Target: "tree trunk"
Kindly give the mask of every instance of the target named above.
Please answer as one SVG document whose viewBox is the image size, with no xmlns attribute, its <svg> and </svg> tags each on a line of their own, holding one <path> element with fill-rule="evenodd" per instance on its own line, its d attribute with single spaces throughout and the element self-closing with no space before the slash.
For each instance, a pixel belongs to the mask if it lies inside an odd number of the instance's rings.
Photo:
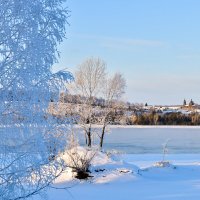
<svg viewBox="0 0 200 200">
<path fill-rule="evenodd" d="M 105 132 L 106 125 L 104 124 L 102 129 L 102 133 L 100 139 L 100 148 L 104 147 L 103 146 L 103 144 Z"/>
<path fill-rule="evenodd" d="M 88 147 L 91 147 L 91 142 L 92 144 L 91 137 L 91 128 L 89 128 L 87 136 L 88 136 Z"/>
<path fill-rule="evenodd" d="M 85 130 L 85 141 L 86 145 L 88 145 L 87 132 Z"/>
</svg>

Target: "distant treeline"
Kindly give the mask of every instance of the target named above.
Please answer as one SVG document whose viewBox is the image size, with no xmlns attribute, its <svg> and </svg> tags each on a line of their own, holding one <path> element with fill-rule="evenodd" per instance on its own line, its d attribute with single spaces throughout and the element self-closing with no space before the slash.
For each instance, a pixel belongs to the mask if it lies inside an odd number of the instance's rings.
<svg viewBox="0 0 200 200">
<path fill-rule="evenodd" d="M 107 113 L 108 122 L 109 124 L 124 125 L 200 125 L 200 113 L 195 112 L 195 106 L 192 99 L 188 107 L 180 107 L 181 112 L 175 110 L 173 111 L 167 112 L 167 107 L 164 111 L 157 109 L 157 110 L 152 107 L 149 108 L 148 105 L 137 104 L 133 104 L 128 102 L 117 102 L 117 106 L 113 107 L 112 112 Z M 77 118 L 79 115 L 79 113 L 72 113 L 75 111 L 77 112 L 78 108 L 79 110 L 86 101 L 85 97 L 78 95 L 66 94 L 62 93 L 60 98 L 60 102 L 66 103 L 66 107 L 61 107 L 61 111 L 59 111 L 54 115 L 59 115 L 60 112 L 65 112 L 65 115 L 68 116 L 74 114 Z M 105 116 L 106 108 L 106 101 L 102 98 L 91 97 L 93 98 L 93 109 L 96 109 L 96 114 L 94 111 L 92 121 L 96 124 L 101 124 L 101 119 Z M 191 111 L 188 114 L 187 111 Z M 66 109 L 69 107 L 71 109 Z"/>
<path fill-rule="evenodd" d="M 200 125 L 200 114 L 198 113 L 187 114 L 187 115 L 180 112 L 176 113 L 168 113 L 160 115 L 161 114 L 154 113 L 148 114 L 144 113 L 139 115 L 134 116 L 133 120 L 129 122 L 131 122 L 131 124 L 142 125 Z"/>
</svg>

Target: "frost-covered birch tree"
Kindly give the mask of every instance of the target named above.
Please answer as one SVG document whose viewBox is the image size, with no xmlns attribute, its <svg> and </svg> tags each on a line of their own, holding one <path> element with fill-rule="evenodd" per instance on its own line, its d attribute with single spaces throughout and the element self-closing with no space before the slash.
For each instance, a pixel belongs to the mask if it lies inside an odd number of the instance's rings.
<svg viewBox="0 0 200 200">
<path fill-rule="evenodd" d="M 110 119 L 115 110 L 119 109 L 120 107 L 121 106 L 119 101 L 122 96 L 125 92 L 126 83 L 125 79 L 121 73 L 116 73 L 111 77 L 107 77 L 105 78 L 103 87 L 102 91 L 103 97 L 105 100 L 105 107 L 102 115 L 100 120 L 102 125 L 101 132 L 99 135 L 100 141 L 99 145 L 101 149 L 103 146 L 103 145 L 106 129 L 107 125 L 113 120 Z"/>
<path fill-rule="evenodd" d="M 106 64 L 102 59 L 98 58 L 90 58 L 86 60 L 79 66 L 79 67 L 75 74 L 75 92 L 76 92 L 82 96 L 79 97 L 81 97 L 80 101 L 82 102 L 81 107 L 78 112 L 79 117 L 77 123 L 81 126 L 84 131 L 86 138 L 86 143 L 88 147 L 91 147 L 92 143 L 92 130 L 94 130 L 93 123 L 94 125 L 94 117 L 96 113 L 96 110 L 94 106 L 93 107 L 94 101 L 94 97 L 98 96 L 100 94 L 106 73 Z"/>
<path fill-rule="evenodd" d="M 59 91 L 64 81 L 72 79 L 71 73 L 65 72 L 60 72 L 53 74 L 51 70 L 53 64 L 57 61 L 58 55 L 57 44 L 61 42 L 65 35 L 65 26 L 67 22 L 68 12 L 62 5 L 65 0 L 0 0 L 0 138 L 0 199 L 5 200 L 9 200 L 24 199 L 38 193 L 52 182 L 63 170 L 63 161 L 57 156 L 65 149 L 66 126 L 58 125 L 55 120 L 47 111 L 50 100 L 56 101 L 59 95 Z"/>
<path fill-rule="evenodd" d="M 111 118 L 115 110 L 119 108 L 119 101 L 125 91 L 126 83 L 125 79 L 121 73 L 116 73 L 112 76 L 109 76 L 106 72 L 106 62 L 99 58 L 89 58 L 82 63 L 79 67 L 75 74 L 75 83 L 72 87 L 72 93 L 77 94 L 77 98 L 79 97 L 78 103 L 74 106 L 73 102 L 67 111 L 67 113 L 73 117 L 75 122 L 81 127 L 85 134 L 86 140 L 86 145 L 91 147 L 94 142 L 95 135 L 100 140 L 99 147 L 102 148 L 107 125 L 112 122 Z M 99 106 L 95 105 L 95 99 L 98 97 L 102 97 L 104 101 L 103 105 Z M 95 128 L 95 123 L 100 125 L 99 128 Z"/>
</svg>

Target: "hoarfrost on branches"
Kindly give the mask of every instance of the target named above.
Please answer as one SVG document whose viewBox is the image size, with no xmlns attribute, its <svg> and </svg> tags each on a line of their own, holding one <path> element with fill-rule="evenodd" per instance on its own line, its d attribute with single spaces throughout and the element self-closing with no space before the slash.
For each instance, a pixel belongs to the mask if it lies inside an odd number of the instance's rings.
<svg viewBox="0 0 200 200">
<path fill-rule="evenodd" d="M 52 66 L 57 60 L 58 55 L 57 44 L 61 42 L 65 35 L 65 26 L 67 22 L 68 13 L 67 9 L 62 7 L 64 0 L 0 0 L 0 102 L 0 170 L 0 199 L 4 200 L 13 199 L 23 199 L 39 192 L 53 181 L 62 171 L 64 166 L 62 160 L 57 156 L 65 149 L 67 127 L 60 124 L 56 123 L 56 119 L 47 112 L 50 100 L 56 102 L 59 96 L 59 90 L 63 86 L 64 82 L 72 79 L 72 75 L 68 72 L 63 71 L 53 74 L 51 70 Z"/>
</svg>

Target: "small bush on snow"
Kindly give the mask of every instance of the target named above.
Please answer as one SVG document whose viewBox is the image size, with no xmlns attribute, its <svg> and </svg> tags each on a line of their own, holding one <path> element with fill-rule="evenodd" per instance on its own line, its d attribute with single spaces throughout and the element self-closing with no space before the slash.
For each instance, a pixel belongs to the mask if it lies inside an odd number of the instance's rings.
<svg viewBox="0 0 200 200">
<path fill-rule="evenodd" d="M 161 146 L 163 146 L 162 153 L 163 151 L 162 160 L 160 161 L 155 163 L 154 166 L 159 167 L 170 167 L 171 166 L 170 162 L 165 160 L 166 155 L 168 152 L 168 144 L 170 140 L 169 139 Z"/>
<path fill-rule="evenodd" d="M 95 156 L 97 151 L 93 148 L 86 148 L 79 146 L 79 144 L 78 140 L 76 136 L 75 130 L 72 127 L 71 133 L 68 138 L 68 148 L 66 152 L 65 151 L 64 159 L 69 169 L 70 168 L 71 168 L 74 176 L 79 179 L 85 179 L 89 177 L 89 168 L 91 164 L 91 162 Z"/>
<path fill-rule="evenodd" d="M 153 165 L 156 167 L 170 167 L 171 165 L 169 161 L 160 161 L 158 162 L 157 162 Z"/>
<path fill-rule="evenodd" d="M 95 156 L 96 154 L 96 150 L 92 149 L 85 148 L 78 146 L 67 150 L 66 154 L 67 156 L 67 166 L 72 169 L 72 170 L 75 174 L 75 178 L 81 179 L 85 179 L 89 177 L 90 177 L 89 172 L 89 168 L 91 164 L 91 162 Z"/>
</svg>

